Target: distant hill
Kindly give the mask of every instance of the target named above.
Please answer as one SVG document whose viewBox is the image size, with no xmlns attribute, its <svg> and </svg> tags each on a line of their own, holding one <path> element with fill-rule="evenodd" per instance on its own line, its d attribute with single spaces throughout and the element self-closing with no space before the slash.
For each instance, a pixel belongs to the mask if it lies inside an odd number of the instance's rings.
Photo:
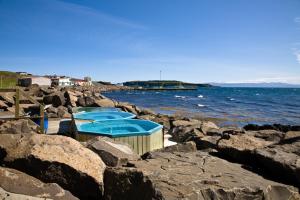
<svg viewBox="0 0 300 200">
<path fill-rule="evenodd" d="M 18 78 L 20 77 L 20 75 L 14 72 L 4 71 L 0 71 L 0 88 L 7 88 L 16 86 Z"/>
<path fill-rule="evenodd" d="M 300 88 L 300 84 L 292 84 L 276 82 L 272 82 L 274 83 L 210 83 L 215 86 L 228 87 L 256 87 L 273 88 Z"/>
</svg>

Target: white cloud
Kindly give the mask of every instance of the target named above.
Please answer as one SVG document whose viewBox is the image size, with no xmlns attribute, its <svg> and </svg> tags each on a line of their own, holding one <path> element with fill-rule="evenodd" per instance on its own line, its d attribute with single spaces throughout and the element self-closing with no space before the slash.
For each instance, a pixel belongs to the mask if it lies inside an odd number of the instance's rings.
<svg viewBox="0 0 300 200">
<path fill-rule="evenodd" d="M 300 64 L 300 51 L 298 51 L 294 53 L 299 64 Z"/>
<path fill-rule="evenodd" d="M 297 62 L 300 64 L 300 51 L 299 47 L 295 48 L 292 49 L 294 54 L 296 57 Z M 300 24 L 300 17 L 296 17 L 295 19 L 294 17 L 294 22 L 298 24 L 299 26 Z M 300 44 L 300 42 L 296 42 L 292 45 L 297 46 L 299 46 Z"/>
<path fill-rule="evenodd" d="M 300 23 L 300 17 L 296 17 L 295 19 L 294 17 L 294 20 L 296 23 Z"/>
</svg>

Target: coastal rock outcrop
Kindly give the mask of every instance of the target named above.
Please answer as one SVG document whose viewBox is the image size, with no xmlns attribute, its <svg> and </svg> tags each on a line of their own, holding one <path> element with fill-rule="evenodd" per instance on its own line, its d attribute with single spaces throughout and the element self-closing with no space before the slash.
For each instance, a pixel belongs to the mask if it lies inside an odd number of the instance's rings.
<svg viewBox="0 0 300 200">
<path fill-rule="evenodd" d="M 1 199 L 32 199 L 39 198 L 43 199 L 66 200 L 73 200 L 78 199 L 73 196 L 70 192 L 63 189 L 58 185 L 53 183 L 44 183 L 37 179 L 22 172 L 12 169 L 8 168 L 0 167 L 0 195 Z"/>
<path fill-rule="evenodd" d="M 37 178 L 46 183 L 56 183 L 73 194 L 81 199 L 98 199 L 102 197 L 103 191 L 103 173 L 105 169 L 105 165 L 98 155 L 83 146 L 78 142 L 69 137 L 37 134 L 30 135 L 14 134 L 2 134 L 0 137 L 0 164 L 19 170 Z"/>
<path fill-rule="evenodd" d="M 299 199 L 300 197 L 297 188 L 290 186 L 267 180 L 260 176 L 243 168 L 238 164 L 234 164 L 202 152 L 194 152 L 190 153 L 160 153 L 151 158 L 146 160 L 133 162 L 131 168 L 108 168 L 105 172 L 104 180 L 105 190 L 105 199 L 120 199 L 124 200 L 129 199 L 202 199 L 206 200 L 215 199 L 226 199 L 230 200 L 237 199 Z"/>
<path fill-rule="evenodd" d="M 130 161 L 135 161 L 139 159 L 139 156 L 135 153 L 133 151 L 127 144 L 116 142 L 106 137 L 97 137 L 95 138 L 90 140 L 86 142 L 86 147 L 90 149 L 99 155 L 103 161 L 107 166 L 115 167 L 120 166 L 125 166 Z"/>
</svg>

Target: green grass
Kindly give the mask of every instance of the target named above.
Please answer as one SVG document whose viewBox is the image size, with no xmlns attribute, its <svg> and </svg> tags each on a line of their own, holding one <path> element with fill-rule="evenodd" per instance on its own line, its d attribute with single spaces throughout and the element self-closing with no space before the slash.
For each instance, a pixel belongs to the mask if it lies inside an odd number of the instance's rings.
<svg viewBox="0 0 300 200">
<path fill-rule="evenodd" d="M 0 88 L 12 88 L 16 86 L 17 84 L 17 80 L 20 76 L 19 74 L 12 72 L 4 71 L 0 71 Z"/>
</svg>

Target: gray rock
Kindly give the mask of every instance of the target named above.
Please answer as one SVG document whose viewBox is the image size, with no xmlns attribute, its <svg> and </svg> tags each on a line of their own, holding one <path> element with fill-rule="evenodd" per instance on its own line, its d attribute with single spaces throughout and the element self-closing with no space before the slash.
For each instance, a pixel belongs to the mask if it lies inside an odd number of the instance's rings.
<svg viewBox="0 0 300 200">
<path fill-rule="evenodd" d="M 2 109 L 6 111 L 8 107 L 8 106 L 4 101 L 0 100 L 0 109 Z"/>
<path fill-rule="evenodd" d="M 170 120 L 169 116 L 165 115 L 156 115 L 156 117 L 152 120 L 155 122 L 160 124 L 164 126 L 164 129 L 169 130 L 170 130 L 171 127 Z"/>
<path fill-rule="evenodd" d="M 54 95 L 47 95 L 43 97 L 43 103 L 47 105 L 52 104 L 53 96 Z"/>
<path fill-rule="evenodd" d="M 225 134 L 230 135 L 240 135 L 245 133 L 246 132 L 242 129 L 238 127 L 223 127 L 220 129 L 223 135 Z"/>
<path fill-rule="evenodd" d="M 209 133 L 211 133 L 219 130 L 219 128 L 215 123 L 208 121 L 204 121 L 206 122 L 202 122 L 201 125 L 200 130 L 206 135 Z"/>
<path fill-rule="evenodd" d="M 134 105 L 128 103 L 118 102 L 116 106 L 117 108 L 121 108 L 123 111 L 130 112 L 136 115 L 138 115 L 138 114 L 140 110 Z"/>
<path fill-rule="evenodd" d="M 91 107 L 95 105 L 95 100 L 94 98 L 89 96 L 84 96 L 86 97 L 79 97 L 77 101 L 77 103 L 79 106 L 86 107 Z"/>
<path fill-rule="evenodd" d="M 66 104 L 72 106 L 72 107 L 76 107 L 77 104 L 75 103 L 78 101 L 78 97 L 77 97 L 75 92 L 70 91 L 66 91 L 65 94 L 65 95 L 67 102 Z"/>
<path fill-rule="evenodd" d="M 275 130 L 261 130 L 257 131 L 247 131 L 246 134 L 249 135 L 266 140 L 267 141 L 279 142 L 280 141 L 284 138 L 285 134 L 282 132 Z"/>
<path fill-rule="evenodd" d="M 10 92 L 6 92 L 8 93 L 0 93 L 0 100 L 3 100 L 5 103 L 6 104 L 9 106 L 10 106 L 14 105 L 15 101 L 14 100 L 14 93 Z"/>
<path fill-rule="evenodd" d="M 296 185 L 300 185 L 300 142 L 297 137 L 296 139 L 290 139 L 279 144 L 273 145 L 263 148 L 256 149 L 254 152 L 257 164 L 270 174 L 275 174 L 278 179 L 284 180 L 291 183 L 295 183 Z"/>
<path fill-rule="evenodd" d="M 0 127 L 0 134 L 22 134 L 20 133 L 27 134 L 32 134 L 37 133 L 38 127 L 35 123 L 30 120 L 24 119 L 18 119 L 20 120 L 3 121 L 3 122 Z"/>
<path fill-rule="evenodd" d="M 64 95 L 65 94 L 61 92 L 57 92 L 59 93 L 54 94 L 52 98 L 52 105 L 55 107 L 64 106 L 66 103 L 66 99 Z"/>
<path fill-rule="evenodd" d="M 40 88 L 39 85 L 35 84 L 31 84 L 33 85 L 28 86 L 24 91 L 31 96 L 42 97 L 43 95 L 43 93 Z"/>
<path fill-rule="evenodd" d="M 192 126 L 195 127 L 200 128 L 202 123 L 200 122 L 202 121 L 194 120 L 185 120 L 179 119 L 181 120 L 176 120 L 171 122 L 172 126 L 175 127 L 184 126 L 184 127 L 188 126 Z"/>
<path fill-rule="evenodd" d="M 68 112 L 68 108 L 67 108 L 63 106 L 59 106 L 57 109 L 57 116 L 60 118 L 71 118 L 71 114 L 69 113 Z"/>
<path fill-rule="evenodd" d="M 87 147 L 99 155 L 103 161 L 107 166 L 113 166 L 111 167 L 122 166 L 127 165 L 128 161 L 134 161 L 139 159 L 139 156 L 135 153 L 133 151 L 129 146 L 129 145 L 123 143 L 117 142 L 105 137 L 97 137 L 88 141 L 86 144 Z"/>
<path fill-rule="evenodd" d="M 147 153 L 142 156 L 143 159 L 150 159 L 154 157 L 162 152 L 170 152 L 168 153 L 183 152 L 187 153 L 190 152 L 196 152 L 197 150 L 197 148 L 195 142 L 191 141 L 189 142 L 181 143 L 174 145 L 166 147 L 162 149 L 157 150 L 150 152 Z"/>
<path fill-rule="evenodd" d="M 102 197 L 103 189 L 103 173 L 105 169 L 105 165 L 97 154 L 84 147 L 78 142 L 68 137 L 60 136 L 37 134 L 32 135 L 10 134 L 2 134 L 0 137 L 0 162 L 6 166 L 19 170 L 37 178 L 44 182 L 56 183 L 73 194 L 81 199 L 98 199 Z"/>
<path fill-rule="evenodd" d="M 286 133 L 284 137 L 284 140 L 299 139 L 300 139 L 300 131 L 290 131 Z"/>
<path fill-rule="evenodd" d="M 134 167 L 130 168 L 108 168 L 105 172 L 104 178 L 105 192 L 105 199 L 120 199 L 124 200 L 129 199 L 187 199 L 201 199 L 205 200 L 218 199 L 226 199 L 230 200 L 239 199 L 282 199 L 283 196 L 287 199 L 299 199 L 298 190 L 294 187 L 267 180 L 260 176 L 241 167 L 241 165 L 230 163 L 222 159 L 214 157 L 206 153 L 196 152 L 191 153 L 161 153 L 150 159 L 138 161 L 132 163 Z"/>
<path fill-rule="evenodd" d="M 221 137 L 219 136 L 205 136 L 203 137 L 195 138 L 195 140 L 194 140 L 197 146 L 197 149 L 200 150 L 208 150 L 210 151 L 212 149 L 217 149 L 218 143 L 221 139 Z"/>
<path fill-rule="evenodd" d="M 169 130 L 169 134 L 172 135 L 172 139 L 177 142 L 182 143 L 180 142 L 194 141 L 196 137 L 197 138 L 200 137 L 204 137 L 204 135 L 199 129 L 194 127 L 195 126 L 176 126 Z"/>
<path fill-rule="evenodd" d="M 58 200 L 65 200 L 63 199 L 69 200 L 78 199 L 69 192 L 63 189 L 59 185 L 52 183 L 47 183 L 49 184 L 44 183 L 37 179 L 21 172 L 13 169 L 0 167 L 0 188 L 2 188 L 2 192 L 0 189 L 0 193 L 3 193 L 5 191 L 11 194 L 25 195 L 29 197 L 26 198 L 38 197 L 36 198 L 46 198 Z M 6 198 L 8 199 L 8 195 Z"/>
<path fill-rule="evenodd" d="M 253 155 L 253 151 L 256 149 L 267 147 L 269 145 L 273 144 L 272 142 L 263 140 L 264 139 L 257 138 L 250 136 L 243 134 L 245 135 L 230 135 L 230 137 L 226 139 L 222 139 L 218 141 L 217 146 L 217 150 L 222 154 L 232 158 L 233 159 L 241 163 L 246 163 L 254 161 Z"/>
<path fill-rule="evenodd" d="M 115 105 L 113 101 L 107 98 L 103 99 L 100 99 L 95 101 L 95 105 L 101 107 L 115 107 Z"/>
</svg>

